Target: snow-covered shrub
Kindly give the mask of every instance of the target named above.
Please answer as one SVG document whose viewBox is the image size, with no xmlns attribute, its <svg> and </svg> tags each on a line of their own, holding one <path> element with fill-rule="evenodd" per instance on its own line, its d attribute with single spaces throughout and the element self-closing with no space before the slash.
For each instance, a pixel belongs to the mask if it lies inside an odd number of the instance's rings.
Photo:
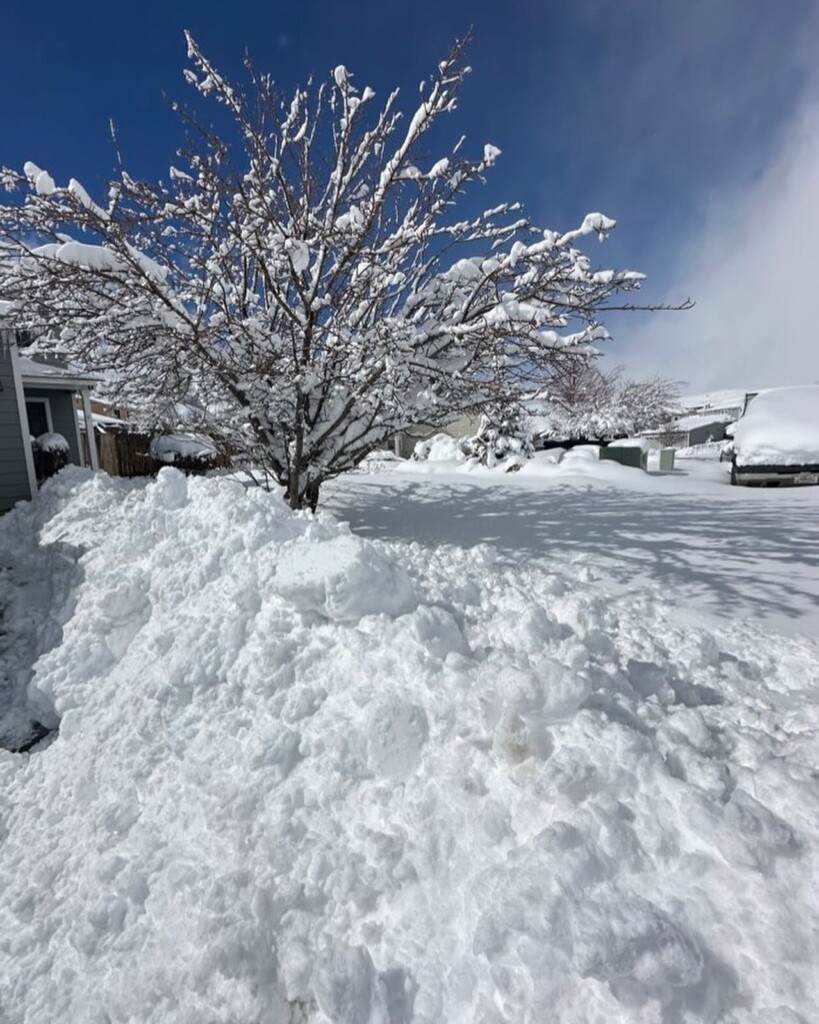
<svg viewBox="0 0 819 1024">
<path fill-rule="evenodd" d="M 438 433 L 417 443 L 411 458 L 416 461 L 453 461 L 464 462 L 468 454 L 467 443 L 463 439 L 455 438 L 445 433 Z"/>
<path fill-rule="evenodd" d="M 203 473 L 216 467 L 218 456 L 215 445 L 208 439 L 197 434 L 163 434 L 152 439 L 150 445 L 151 458 L 159 466 L 169 465 L 189 474 Z"/>
<path fill-rule="evenodd" d="M 467 441 L 467 451 L 471 458 L 491 468 L 501 462 L 508 461 L 507 470 L 513 471 L 520 468 L 524 461 L 532 456 L 534 449 L 527 416 L 518 408 L 501 408 L 487 412 L 482 418 L 478 433 Z"/>
<path fill-rule="evenodd" d="M 70 453 L 68 442 L 63 435 L 55 432 L 45 432 L 33 440 L 32 445 L 36 477 L 39 483 L 55 475 L 68 464 Z"/>
</svg>

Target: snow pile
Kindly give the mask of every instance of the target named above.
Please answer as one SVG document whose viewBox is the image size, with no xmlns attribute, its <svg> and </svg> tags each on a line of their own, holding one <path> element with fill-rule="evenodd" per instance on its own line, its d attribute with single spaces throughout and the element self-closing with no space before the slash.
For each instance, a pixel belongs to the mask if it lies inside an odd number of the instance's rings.
<svg viewBox="0 0 819 1024">
<path fill-rule="evenodd" d="M 356 472 L 368 474 L 382 473 L 391 469 L 397 468 L 404 464 L 405 460 L 388 449 L 376 449 L 368 454 L 357 467 Z"/>
<path fill-rule="evenodd" d="M 628 437 L 624 438 L 619 438 L 611 442 L 609 447 L 614 448 L 639 448 L 642 452 L 647 452 L 651 450 L 652 446 L 648 438 L 644 437 Z"/>
<path fill-rule="evenodd" d="M 733 428 L 737 465 L 795 465 L 819 463 L 819 384 L 775 389 L 763 392 L 752 399 L 745 414 Z"/>
<path fill-rule="evenodd" d="M 60 735 L 37 753 L 0 755 L 0 1005 L 9 1024 L 56 1021 L 386 1024 L 551 1021 L 567 1024 L 676 1021 L 792 1024 L 810 1019 L 819 999 L 817 912 L 817 644 L 756 633 L 750 626 L 680 626 L 658 590 L 616 597 L 582 557 L 557 570 L 537 560 L 505 565 L 490 548 L 459 549 L 366 543 L 332 520 L 288 513 L 279 497 L 224 479 L 192 478 L 164 468 L 155 481 L 134 484 L 70 469 L 47 486 L 40 506 L 19 507 L 0 521 L 0 541 L 43 571 L 48 558 L 64 566 L 64 587 L 51 593 L 51 631 L 20 631 L 41 654 L 29 690 L 35 710 Z"/>
<path fill-rule="evenodd" d="M 677 449 L 675 459 L 696 459 L 719 460 L 727 442 L 723 440 L 721 441 L 712 441 Z"/>
<path fill-rule="evenodd" d="M 448 462 L 465 462 L 467 457 L 465 452 L 463 439 L 453 437 L 445 433 L 438 433 L 417 443 L 412 456 L 415 461 Z"/>
</svg>

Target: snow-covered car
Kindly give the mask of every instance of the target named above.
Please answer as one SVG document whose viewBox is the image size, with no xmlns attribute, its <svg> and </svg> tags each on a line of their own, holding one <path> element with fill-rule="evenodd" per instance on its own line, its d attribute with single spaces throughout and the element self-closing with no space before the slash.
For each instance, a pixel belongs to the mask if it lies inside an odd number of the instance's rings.
<svg viewBox="0 0 819 1024">
<path fill-rule="evenodd" d="M 759 393 L 749 403 L 743 416 L 733 427 L 731 484 L 767 486 L 819 484 L 819 384 L 773 389 Z"/>
</svg>

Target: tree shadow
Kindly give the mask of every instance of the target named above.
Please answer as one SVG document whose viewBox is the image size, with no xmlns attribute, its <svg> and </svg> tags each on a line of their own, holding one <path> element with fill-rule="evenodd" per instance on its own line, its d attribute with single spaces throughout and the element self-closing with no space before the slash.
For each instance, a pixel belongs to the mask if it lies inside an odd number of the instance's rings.
<svg viewBox="0 0 819 1024">
<path fill-rule="evenodd" d="M 673 494 L 598 487 L 552 486 L 544 490 L 431 481 L 372 482 L 364 478 L 352 484 L 340 480 L 328 493 L 327 508 L 349 523 L 354 532 L 369 538 L 465 547 L 488 543 L 510 560 L 580 554 L 596 556 L 602 568 L 627 589 L 648 578 L 673 590 L 675 599 L 695 598 L 732 617 L 744 612 L 795 620 L 819 609 L 819 507 L 814 501 L 783 499 L 783 492 L 774 490 L 747 500 L 727 500 L 719 495 Z"/>
</svg>

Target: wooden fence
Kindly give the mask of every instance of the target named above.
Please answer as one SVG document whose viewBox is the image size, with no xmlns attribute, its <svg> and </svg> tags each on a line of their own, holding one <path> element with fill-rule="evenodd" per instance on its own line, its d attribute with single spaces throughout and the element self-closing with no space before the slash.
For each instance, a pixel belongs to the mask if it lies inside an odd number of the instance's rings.
<svg viewBox="0 0 819 1024">
<path fill-rule="evenodd" d="M 96 439 L 100 468 L 111 475 L 126 477 L 151 476 L 156 475 L 160 466 L 151 458 L 150 451 L 151 435 L 131 432 L 122 429 L 108 428 L 105 433 L 95 430 Z M 221 453 L 210 466 L 217 468 L 227 468 L 231 466 L 231 457 Z M 90 458 L 87 435 L 82 429 L 80 433 L 85 464 L 90 466 Z"/>
<path fill-rule="evenodd" d="M 95 436 L 99 458 L 100 468 L 111 475 L 129 477 L 155 475 L 158 469 L 150 455 L 150 436 L 146 434 L 132 433 L 121 430 L 107 430 L 104 434 L 96 429 Z M 90 466 L 90 459 L 87 434 L 82 430 L 81 435 L 85 464 Z"/>
</svg>

